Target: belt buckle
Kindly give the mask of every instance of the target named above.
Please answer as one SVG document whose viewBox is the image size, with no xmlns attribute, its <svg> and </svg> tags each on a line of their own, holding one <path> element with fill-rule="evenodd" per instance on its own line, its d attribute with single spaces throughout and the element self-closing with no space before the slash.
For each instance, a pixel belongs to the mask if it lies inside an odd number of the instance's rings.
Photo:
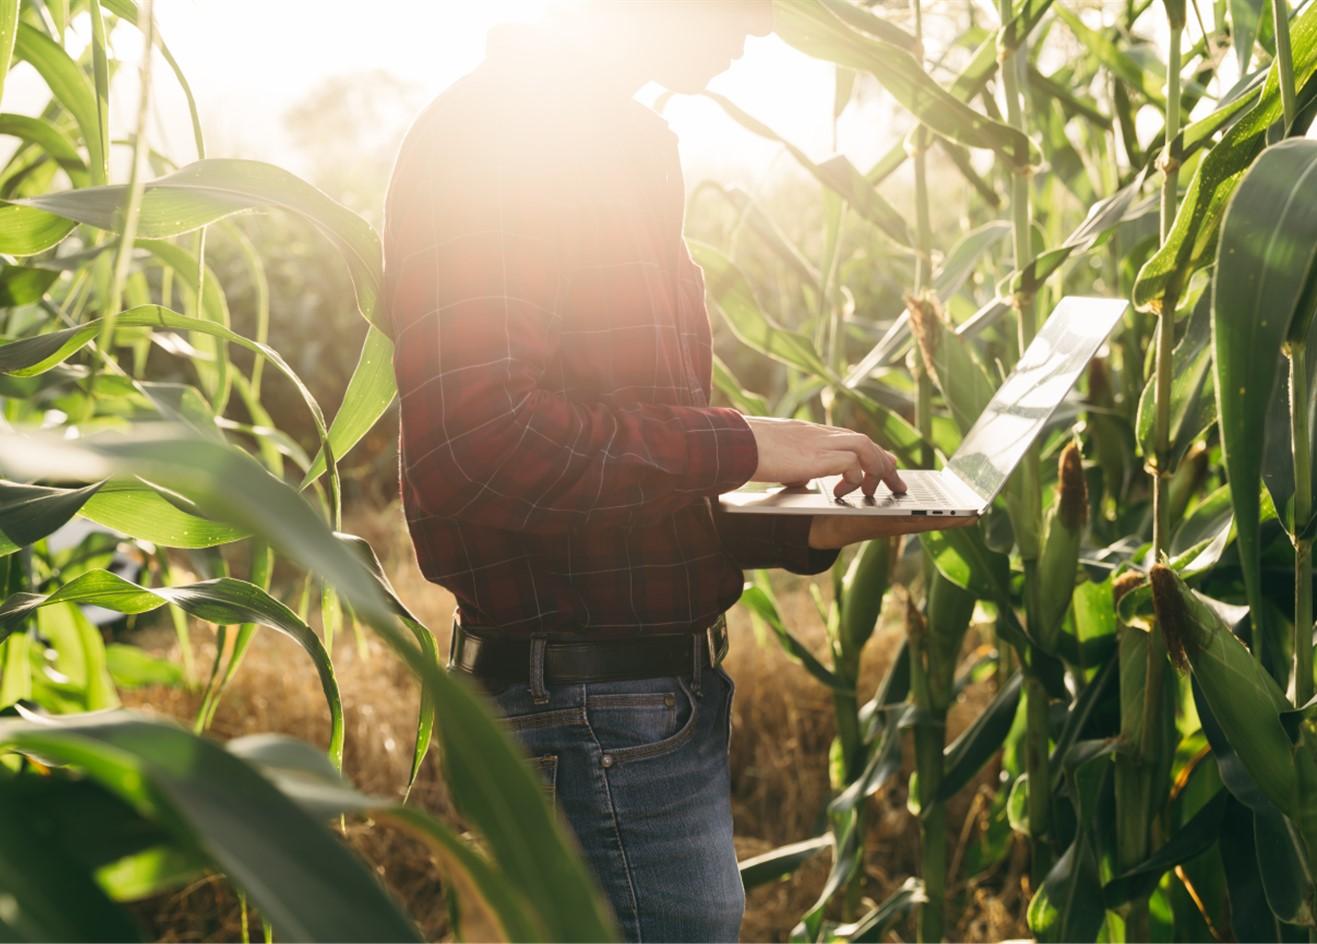
<svg viewBox="0 0 1317 944">
<path fill-rule="evenodd" d="M 725 614 L 721 614 L 705 631 L 705 635 L 711 667 L 719 666 L 727 654 L 729 646 Z"/>
</svg>

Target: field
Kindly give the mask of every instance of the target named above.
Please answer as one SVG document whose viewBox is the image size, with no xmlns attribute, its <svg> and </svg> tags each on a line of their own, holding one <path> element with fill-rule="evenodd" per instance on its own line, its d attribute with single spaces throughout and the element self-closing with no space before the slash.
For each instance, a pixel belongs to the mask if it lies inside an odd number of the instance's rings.
<svg viewBox="0 0 1317 944">
<path fill-rule="evenodd" d="M 713 346 L 712 403 L 747 415 L 860 429 L 909 467 L 938 468 L 960 447 L 981 463 L 974 425 L 1011 371 L 1046 363 L 1055 319 L 1112 327 L 1053 413 L 1033 400 L 1055 377 L 1028 384 L 1016 406 L 1040 427 L 973 527 L 852 542 L 824 575 L 749 570 L 733 613 L 734 801 L 749 940 L 1306 940 L 1317 928 L 1317 706 L 1313 615 L 1317 392 L 1317 2 L 1000 0 L 995 11 L 938 1 L 772 0 L 777 48 L 828 70 L 833 154 L 822 158 L 778 130 L 789 114 L 705 89 L 702 104 L 779 154 L 770 176 L 746 188 L 726 176 L 686 179 L 685 244 L 703 273 Z M 28 939 L 614 940 L 619 929 L 529 767 L 481 700 L 442 669 L 453 600 L 418 576 L 396 498 L 398 385 L 378 210 L 391 153 L 318 151 L 369 127 L 374 97 L 401 105 L 407 92 L 387 71 L 339 78 L 285 117 L 312 156 L 313 181 L 272 163 L 211 152 L 198 101 L 147 0 L 0 0 L 0 135 L 11 147 L 0 166 L 0 936 Z M 656 54 L 647 37 L 600 14 L 569 21 L 625 48 L 613 65 Z M 163 154 L 152 139 L 163 90 L 185 105 L 185 146 Z M 878 158 L 859 166 L 839 144 L 854 124 L 882 131 Z M 441 436 L 495 448 L 508 427 L 474 423 L 454 434 L 446 413 Z M 396 140 L 401 129 L 370 128 L 371 141 Z M 618 403 L 589 402 L 607 423 Z"/>
</svg>

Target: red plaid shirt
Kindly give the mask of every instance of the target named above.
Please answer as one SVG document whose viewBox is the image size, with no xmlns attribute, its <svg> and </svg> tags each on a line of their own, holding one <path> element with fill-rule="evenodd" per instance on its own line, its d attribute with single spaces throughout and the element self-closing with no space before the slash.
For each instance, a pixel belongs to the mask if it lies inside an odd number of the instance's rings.
<svg viewBox="0 0 1317 944">
<path fill-rule="evenodd" d="M 658 115 L 621 94 L 602 91 L 587 62 L 523 26 L 494 32 L 486 63 L 440 96 L 423 114 L 403 144 L 385 210 L 385 303 L 396 345 L 394 362 L 401 402 L 400 483 L 409 528 L 424 575 L 455 593 L 463 622 L 520 635 L 603 636 L 700 630 L 737 600 L 743 585 L 742 568 L 775 567 L 813 574 L 828 568 L 837 554 L 808 548 L 809 517 L 727 516 L 712 498 L 750 480 L 759 459 L 752 432 L 738 411 L 710 406 L 711 342 L 702 275 L 682 243 L 683 187 L 674 135 Z"/>
</svg>

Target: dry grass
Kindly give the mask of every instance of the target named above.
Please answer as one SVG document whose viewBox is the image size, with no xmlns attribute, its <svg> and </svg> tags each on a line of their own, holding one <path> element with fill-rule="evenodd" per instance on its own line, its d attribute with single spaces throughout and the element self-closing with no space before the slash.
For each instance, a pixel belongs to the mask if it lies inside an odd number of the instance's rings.
<svg viewBox="0 0 1317 944">
<path fill-rule="evenodd" d="M 727 670 L 738 681 L 733 713 L 732 782 L 738 852 L 744 858 L 818 833 L 828 791 L 826 757 L 833 734 L 831 701 L 824 688 L 788 660 L 773 641 L 757 642 L 746 614 L 735 609 L 728 619 L 732 641 Z M 418 691 L 412 678 L 378 641 L 371 638 L 362 652 L 347 632 L 336 642 L 335 663 L 345 706 L 347 729 L 344 772 L 359 789 L 374 795 L 400 798 L 409 765 Z M 284 732 L 320 745 L 327 743 L 328 723 L 316 676 L 300 649 L 276 633 L 264 633 L 256 641 L 216 717 L 213 733 L 222 739 L 260 731 Z M 445 939 L 449 932 L 440 876 L 422 846 L 405 836 L 370 822 L 349 823 L 346 838 L 376 869 L 431 940 Z M 138 913 L 161 941 L 234 940 L 240 933 L 238 902 L 222 880 L 211 878 L 139 906 Z M 375 546 L 402 600 L 433 630 L 445 652 L 452 616 L 453 598 L 418 574 L 397 507 L 355 518 L 348 524 Z M 870 835 L 865 857 L 865 897 L 878 902 L 917 869 L 917 830 L 905 808 L 904 773 L 872 798 Z M 823 852 L 786 880 L 750 891 L 742 936 L 745 941 L 784 941 L 801 914 L 811 906 L 826 878 L 830 860 Z M 1015 878 L 994 875 L 986 885 L 951 885 L 952 897 L 968 903 L 951 929 L 953 939 L 992 940 L 1027 935 L 1023 920 L 1025 898 Z M 786 578 L 779 593 L 785 617 L 807 643 L 822 651 L 823 629 L 802 579 Z M 861 690 L 872 691 L 880 681 L 900 639 L 899 598 L 866 650 Z M 197 707 L 197 695 L 179 690 L 154 689 L 127 693 L 126 701 L 188 719 Z M 452 815 L 434 761 L 429 760 L 412 794 L 412 801 L 441 816 Z M 951 738 L 982 708 L 992 693 L 975 689 L 954 708 L 948 725 Z M 950 805 L 953 842 L 974 833 L 974 826 L 961 830 L 975 792 L 986 783 L 987 774 Z M 214 632 L 197 628 L 197 665 L 207 665 L 214 654 Z M 157 630 L 143 640 L 153 648 L 170 649 L 172 636 Z"/>
</svg>

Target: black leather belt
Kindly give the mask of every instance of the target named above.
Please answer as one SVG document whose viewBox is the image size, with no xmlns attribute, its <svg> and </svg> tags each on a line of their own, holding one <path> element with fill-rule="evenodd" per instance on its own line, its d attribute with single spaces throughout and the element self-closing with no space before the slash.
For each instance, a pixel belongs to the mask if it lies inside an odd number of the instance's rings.
<svg viewBox="0 0 1317 944">
<path fill-rule="evenodd" d="M 727 651 L 728 642 L 725 616 L 721 615 L 702 633 L 665 634 L 613 641 L 571 641 L 547 639 L 543 643 L 543 672 L 545 685 L 624 680 L 691 675 L 698 660 L 702 668 L 720 665 Z M 473 627 L 463 627 L 455 619 L 448 667 L 471 674 L 487 685 L 529 681 L 533 640 L 502 638 Z"/>
</svg>

